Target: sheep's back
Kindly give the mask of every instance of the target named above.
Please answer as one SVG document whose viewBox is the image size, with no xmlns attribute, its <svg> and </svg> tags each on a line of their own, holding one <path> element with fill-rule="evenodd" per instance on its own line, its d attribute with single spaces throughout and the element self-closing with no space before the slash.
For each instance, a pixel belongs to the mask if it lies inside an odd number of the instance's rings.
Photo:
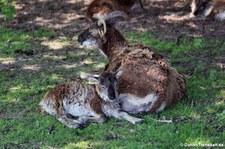
<svg viewBox="0 0 225 149">
<path fill-rule="evenodd" d="M 122 70 L 122 75 L 118 79 L 117 84 L 118 82 L 118 91 L 120 94 L 127 93 L 140 97 L 144 97 L 150 94 L 157 94 L 160 98 L 155 102 L 155 106 L 152 107 L 153 111 L 159 108 L 163 101 L 167 102 L 166 106 L 172 104 L 174 101 L 179 100 L 184 96 L 185 92 L 185 82 L 184 77 L 180 74 L 168 64 L 166 60 L 161 55 L 154 52 L 149 48 L 145 46 L 139 44 L 137 45 L 129 45 L 120 49 L 120 53 L 111 58 L 110 62 L 108 64 L 105 69 L 110 72 L 114 72 L 118 70 Z"/>
</svg>

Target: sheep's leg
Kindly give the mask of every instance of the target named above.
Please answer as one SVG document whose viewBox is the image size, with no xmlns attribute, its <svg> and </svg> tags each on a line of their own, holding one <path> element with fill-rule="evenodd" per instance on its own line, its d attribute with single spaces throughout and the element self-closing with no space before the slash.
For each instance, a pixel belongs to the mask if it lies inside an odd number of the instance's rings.
<svg viewBox="0 0 225 149">
<path fill-rule="evenodd" d="M 103 116 L 98 116 L 100 115 L 93 117 L 84 116 L 77 118 L 79 119 L 71 119 L 66 116 L 66 115 L 62 115 L 57 118 L 57 119 L 64 124 L 70 128 L 77 128 L 84 127 L 87 123 L 91 123 L 93 122 L 97 123 L 101 123 L 105 122 L 106 118 Z"/>
<path fill-rule="evenodd" d="M 134 124 L 141 123 L 145 122 L 144 121 L 143 119 L 139 118 L 138 118 L 131 116 L 125 112 L 116 110 L 117 111 L 112 112 L 112 116 L 119 119 L 124 119 Z"/>
<path fill-rule="evenodd" d="M 106 121 L 106 117 L 103 115 L 98 115 L 93 117 L 87 116 L 83 116 L 81 118 L 80 116 L 78 120 L 80 124 L 93 123 L 104 123 Z"/>
<path fill-rule="evenodd" d="M 79 118 L 75 119 L 70 118 L 69 119 L 68 114 L 62 106 L 57 110 L 57 119 L 65 125 L 70 128 L 79 128 L 85 126 L 86 122 L 85 124 L 85 121 L 81 122 L 80 120 L 79 122 Z"/>
<path fill-rule="evenodd" d="M 56 118 L 65 125 L 69 127 L 70 128 L 77 128 L 81 127 L 81 126 L 78 120 L 74 119 L 76 120 L 68 118 L 66 115 L 61 115 Z"/>
</svg>

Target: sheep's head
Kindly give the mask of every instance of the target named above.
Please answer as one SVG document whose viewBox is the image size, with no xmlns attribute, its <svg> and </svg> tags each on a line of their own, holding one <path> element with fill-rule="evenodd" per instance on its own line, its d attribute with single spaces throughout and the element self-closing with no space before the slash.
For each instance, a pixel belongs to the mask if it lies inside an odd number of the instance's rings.
<svg viewBox="0 0 225 149">
<path fill-rule="evenodd" d="M 107 39 L 105 35 L 107 32 L 107 28 L 110 26 L 108 25 L 112 26 L 116 24 L 116 22 L 117 22 L 122 19 L 127 18 L 127 15 L 123 12 L 119 11 L 115 11 L 108 14 L 108 15 L 103 18 L 99 16 L 93 16 L 98 19 L 96 22 L 95 22 L 89 27 L 81 33 L 78 37 L 78 42 L 80 42 L 81 46 L 87 47 L 100 48 L 105 42 L 106 44 Z"/>
<path fill-rule="evenodd" d="M 96 76 L 88 74 L 82 74 L 81 78 L 86 79 L 91 82 L 95 84 L 96 84 L 96 90 L 98 94 L 103 100 L 112 102 L 118 97 L 117 88 L 117 78 L 121 75 L 122 71 L 118 71 L 114 73 L 104 72 L 102 72 L 100 76 Z"/>
<path fill-rule="evenodd" d="M 105 35 L 106 31 L 106 23 L 104 19 L 102 18 L 101 18 L 96 22 L 95 22 L 85 30 L 78 36 L 78 42 L 80 42 L 81 46 L 86 47 L 92 47 L 98 49 L 100 45 L 105 43 L 106 41 L 106 39 L 104 35 Z"/>
</svg>

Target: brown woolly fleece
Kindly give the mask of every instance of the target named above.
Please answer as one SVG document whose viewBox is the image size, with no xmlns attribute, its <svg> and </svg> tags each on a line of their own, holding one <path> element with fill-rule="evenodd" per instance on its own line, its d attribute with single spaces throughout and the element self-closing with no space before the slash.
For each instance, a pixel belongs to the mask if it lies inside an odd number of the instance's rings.
<svg viewBox="0 0 225 149">
<path fill-rule="evenodd" d="M 122 74 L 117 81 L 118 85 L 118 90 L 119 94 L 128 93 L 134 95 L 138 97 L 144 97 L 151 93 L 155 93 L 159 97 L 152 107 L 149 112 L 157 111 L 163 102 L 165 103 L 167 107 L 173 103 L 180 100 L 184 96 L 185 92 L 185 78 L 169 65 L 163 56 L 154 52 L 149 47 L 139 44 L 129 44 L 121 34 L 121 33 L 114 28 L 107 24 L 107 28 L 106 37 L 107 41 L 100 49 L 109 57 L 109 61 L 104 70 L 110 72 L 115 72 L 118 70 L 122 70 Z"/>
<path fill-rule="evenodd" d="M 63 107 L 62 103 L 64 99 L 68 99 L 68 102 L 72 103 L 76 103 L 83 102 L 88 105 L 89 104 L 88 108 L 89 107 L 98 114 L 103 114 L 102 110 L 102 106 L 105 104 L 104 100 L 101 99 L 95 90 L 95 86 L 94 85 L 82 84 L 75 82 L 68 82 L 70 83 L 66 83 L 58 85 L 53 88 L 47 92 L 42 100 L 45 100 L 49 102 L 49 104 L 53 104 L 54 105 L 54 109 L 56 109 L 58 117 L 60 114 L 61 116 L 62 109 L 59 108 L 62 107 Z M 79 97 L 83 97 L 81 96 L 85 97 L 85 101 L 81 101 L 80 102 Z"/>
</svg>

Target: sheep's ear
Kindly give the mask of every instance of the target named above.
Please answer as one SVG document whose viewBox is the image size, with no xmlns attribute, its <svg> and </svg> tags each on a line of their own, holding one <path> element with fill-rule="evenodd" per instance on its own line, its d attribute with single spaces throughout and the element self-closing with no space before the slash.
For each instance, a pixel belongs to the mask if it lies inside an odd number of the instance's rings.
<svg viewBox="0 0 225 149">
<path fill-rule="evenodd" d="M 99 80 L 97 78 L 93 77 L 89 77 L 86 79 L 90 82 L 95 84 L 99 84 Z"/>
<path fill-rule="evenodd" d="M 93 77 L 98 78 L 99 76 L 100 75 L 95 75 L 88 73 L 83 72 L 79 72 L 79 75 L 81 79 L 87 79 L 89 77 Z"/>
<path fill-rule="evenodd" d="M 122 74 L 122 70 L 117 70 L 114 74 L 114 75 L 116 78 L 117 80 Z"/>
<path fill-rule="evenodd" d="M 99 75 L 93 75 L 88 73 L 82 72 L 80 72 L 79 75 L 81 79 L 84 79 L 90 82 L 95 84 L 99 84 L 99 79 L 98 81 Z"/>
<path fill-rule="evenodd" d="M 108 14 L 108 15 L 104 17 L 104 20 L 108 23 L 115 26 L 119 21 L 126 20 L 128 18 L 127 14 L 121 11 L 114 11 Z"/>
</svg>

